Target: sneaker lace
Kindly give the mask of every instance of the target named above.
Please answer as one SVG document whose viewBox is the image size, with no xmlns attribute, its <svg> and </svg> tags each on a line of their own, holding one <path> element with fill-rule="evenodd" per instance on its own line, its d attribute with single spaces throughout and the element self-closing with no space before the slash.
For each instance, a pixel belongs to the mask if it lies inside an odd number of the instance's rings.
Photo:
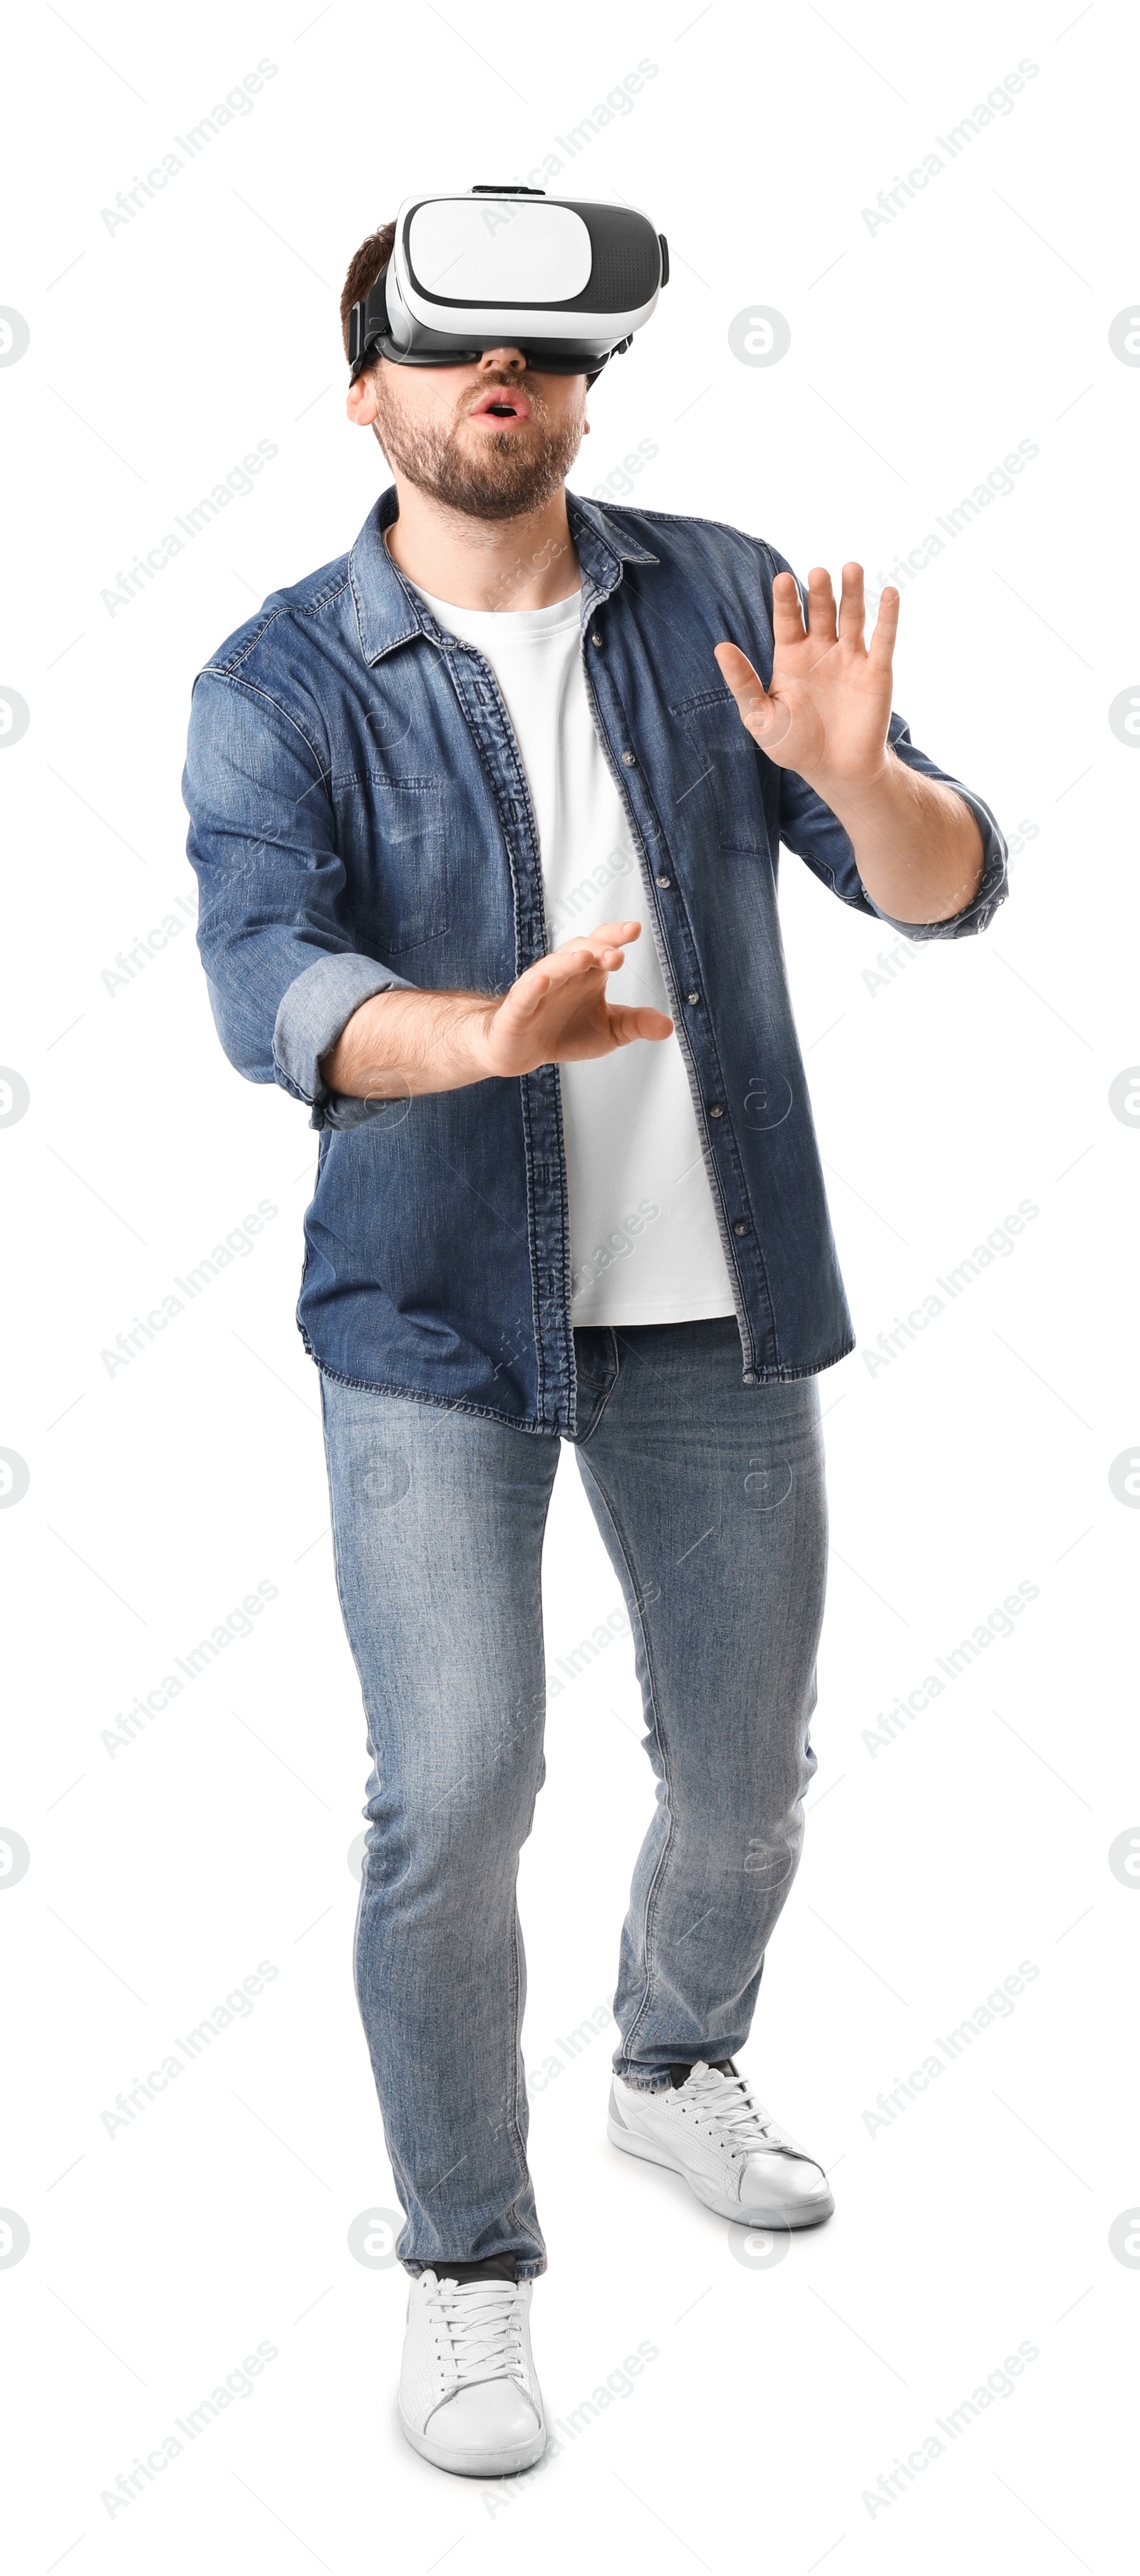
<svg viewBox="0 0 1140 2576">
<path fill-rule="evenodd" d="M 457 2284 L 446 2281 L 439 2283 L 436 2295 L 438 2326 L 436 2340 L 445 2369 L 456 2387 L 507 2377 L 524 2378 L 522 2346 L 522 2305 L 515 2282 L 488 2280 Z"/>
<path fill-rule="evenodd" d="M 682 2098 L 692 2105 L 700 2123 L 709 2125 L 732 2151 L 744 2155 L 757 2149 L 772 2151 L 788 2149 L 790 2144 L 767 2109 L 757 2100 L 744 2076 L 731 2077 L 699 2061 L 681 2089 Z"/>
</svg>

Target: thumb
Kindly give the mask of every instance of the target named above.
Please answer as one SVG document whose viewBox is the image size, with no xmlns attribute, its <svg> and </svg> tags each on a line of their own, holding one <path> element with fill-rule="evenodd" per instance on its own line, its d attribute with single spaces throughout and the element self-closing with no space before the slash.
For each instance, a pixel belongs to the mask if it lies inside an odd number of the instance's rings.
<svg viewBox="0 0 1140 2576">
<path fill-rule="evenodd" d="M 771 702 L 756 671 L 741 649 L 726 641 L 714 647 L 714 655 L 723 678 L 734 696 L 742 720 L 747 724 L 758 719 L 763 723 L 771 711 Z"/>
</svg>

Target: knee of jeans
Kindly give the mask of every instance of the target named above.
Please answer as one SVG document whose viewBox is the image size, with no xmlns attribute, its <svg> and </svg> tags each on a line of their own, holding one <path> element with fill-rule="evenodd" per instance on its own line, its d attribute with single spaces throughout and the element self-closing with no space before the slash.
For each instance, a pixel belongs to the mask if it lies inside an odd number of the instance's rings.
<svg viewBox="0 0 1140 2576">
<path fill-rule="evenodd" d="M 467 1884 L 478 1890 L 492 1880 L 498 1867 L 513 1872 L 519 1849 L 529 1830 L 544 1766 L 540 1744 L 516 1743 L 509 1736 L 470 1755 L 456 1754 L 454 1761 L 426 1765 L 412 1778 L 383 1786 L 367 1807 L 373 1829 L 368 1848 L 369 1874 L 380 1880 L 392 1878 L 459 1890 Z"/>
<path fill-rule="evenodd" d="M 738 1864 L 755 1884 L 773 1893 L 788 1884 L 795 1873 L 802 1854 L 805 1832 L 805 1819 L 801 1791 L 808 1783 L 805 1775 L 793 1791 L 785 1811 L 764 1818 L 764 1830 L 746 1835 L 745 1847 Z"/>
</svg>

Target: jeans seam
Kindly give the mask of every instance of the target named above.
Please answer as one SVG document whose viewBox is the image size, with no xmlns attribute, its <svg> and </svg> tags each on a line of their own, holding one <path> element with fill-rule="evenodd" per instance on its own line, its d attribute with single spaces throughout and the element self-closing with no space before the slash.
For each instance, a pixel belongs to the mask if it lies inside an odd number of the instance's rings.
<svg viewBox="0 0 1140 2576">
<path fill-rule="evenodd" d="M 360 1883 L 353 1927 L 351 1951 L 352 1984 L 371 2065 L 371 2044 L 361 1982 L 361 1930 L 368 1891 L 369 1850 L 367 1840 L 361 1861 Z M 330 1496 L 330 1521 L 335 1587 L 347 1638 L 348 1630 L 336 1520 L 336 1482 L 333 1471 L 322 1375 L 319 1381 L 323 1441 Z M 381 2104 L 381 2123 L 398 2197 L 404 2212 L 405 2227 L 409 2224 L 408 2203 L 413 2196 L 385 2120 Z M 359 1682 L 367 1737 L 373 1768 L 379 1771 L 379 1749 L 373 1737 L 371 1713 L 368 1706 L 365 1678 L 349 1638 L 350 1651 Z M 367 1805 L 360 1811 L 366 1817 L 369 1834 L 373 1828 Z"/>
<path fill-rule="evenodd" d="M 319 1379 L 318 1388 L 321 1411 L 322 1435 L 330 1500 L 330 1522 L 335 1588 L 347 1638 L 347 1627 L 336 1526 L 335 1487 L 322 1375 Z M 362 2019 L 359 1972 L 359 1936 L 367 1884 L 368 1853 L 367 1842 L 362 1857 L 360 1883 L 352 1938 L 352 1966 L 354 1991 Z M 353 1653 L 353 1661 L 360 1685 L 366 1728 L 366 1739 L 371 1742 L 371 1721 L 367 1706 L 364 1677 Z M 361 1812 L 367 1817 L 367 1805 Z"/>
<path fill-rule="evenodd" d="M 576 1434 L 572 1446 L 583 1448 L 596 1430 L 602 1418 L 618 1380 L 620 1369 L 615 1330 L 612 1326 L 585 1328 L 609 1331 L 613 1353 L 613 1368 L 608 1382 L 601 1390 L 587 1430 Z M 575 1350 L 575 1368 L 576 1386 L 590 1394 L 597 1395 L 589 1380 L 582 1377 L 577 1367 L 577 1353 Z"/>
<path fill-rule="evenodd" d="M 511 1944 L 512 2002 L 512 2035 L 513 2041 L 508 2109 L 508 2124 L 517 2155 L 521 2181 L 525 2183 L 529 2176 L 528 2158 L 518 2119 L 519 2081 L 522 2018 L 520 2001 L 522 1983 L 519 1964 L 520 1923 L 518 1914 L 517 1883 L 513 1903 Z M 502 2223 L 517 2230 L 521 2224 L 517 2217 L 518 2193 L 513 2196 Z"/>
<path fill-rule="evenodd" d="M 587 1467 L 619 1550 L 631 1591 L 638 1634 L 643 1645 L 653 1726 L 661 1756 L 668 1811 L 668 1827 L 664 1846 L 646 1894 L 642 1931 L 645 1966 L 644 1992 L 635 2012 L 629 2031 L 623 2038 L 623 2055 L 627 2056 L 641 2022 L 652 2006 L 651 1919 L 653 1903 L 674 1836 L 674 1816 L 670 1784 L 668 1751 L 660 1716 L 649 1635 L 642 1615 L 641 1598 L 624 1536 L 611 1505 L 598 1480 Z"/>
</svg>

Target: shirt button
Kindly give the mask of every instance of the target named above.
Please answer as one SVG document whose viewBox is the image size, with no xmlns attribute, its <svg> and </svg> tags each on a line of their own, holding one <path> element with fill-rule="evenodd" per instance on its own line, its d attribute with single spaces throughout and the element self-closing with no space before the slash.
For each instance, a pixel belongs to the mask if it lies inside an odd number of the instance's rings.
<svg viewBox="0 0 1140 2576">
<path fill-rule="evenodd" d="M 696 1005 L 700 999 L 700 994 L 696 991 L 689 991 L 686 996 L 687 1002 L 691 1005 Z"/>
<path fill-rule="evenodd" d="M 734 1223 L 733 1232 L 738 1236 L 745 1236 L 750 1230 L 748 1224 L 743 1221 L 738 1221 Z"/>
<path fill-rule="evenodd" d="M 711 1104 L 709 1111 L 709 1115 L 713 1118 L 718 1118 L 722 1117 L 724 1113 L 722 1104 Z"/>
<path fill-rule="evenodd" d="M 635 765 L 635 756 L 632 750 L 625 750 L 621 756 L 622 764 L 629 768 Z"/>
<path fill-rule="evenodd" d="M 601 647 L 603 638 L 600 633 L 596 631 L 591 634 L 591 644 L 596 647 Z"/>
<path fill-rule="evenodd" d="M 661 873 L 657 875 L 656 882 L 659 887 L 667 888 L 671 885 L 672 881 L 668 874 Z"/>
<path fill-rule="evenodd" d="M 745 1370 L 743 1378 L 743 1382 L 747 1385 L 751 1386 L 757 1383 L 757 1373 L 751 1370 Z"/>
</svg>

